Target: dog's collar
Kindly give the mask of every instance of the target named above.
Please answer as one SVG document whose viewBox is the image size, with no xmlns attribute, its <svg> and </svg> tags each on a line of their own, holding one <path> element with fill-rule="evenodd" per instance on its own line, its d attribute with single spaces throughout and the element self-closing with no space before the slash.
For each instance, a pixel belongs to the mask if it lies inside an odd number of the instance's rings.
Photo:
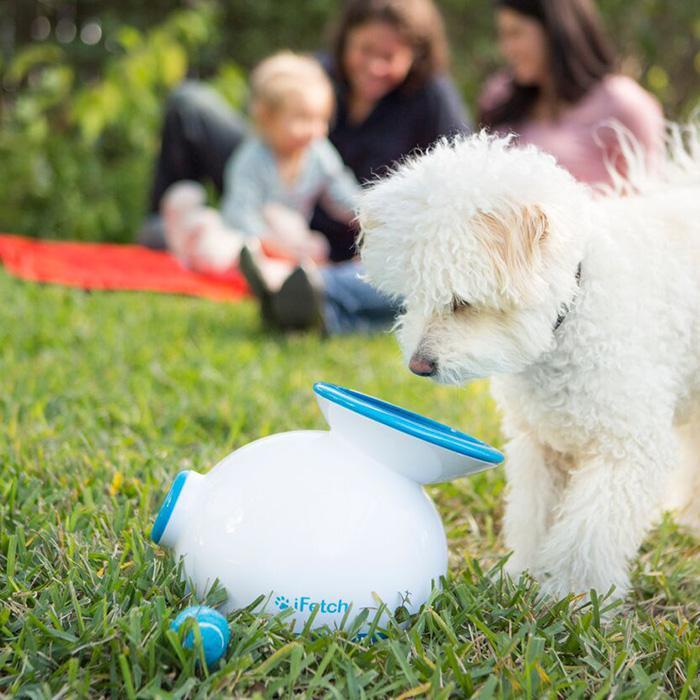
<svg viewBox="0 0 700 700">
<path fill-rule="evenodd" d="M 559 314 L 553 327 L 553 331 L 556 332 L 563 322 L 573 306 L 575 300 L 578 293 L 578 289 L 569 303 L 563 305 L 561 312 Z M 576 273 L 576 277 L 577 287 L 580 288 L 581 272 L 581 264 L 579 262 Z"/>
</svg>

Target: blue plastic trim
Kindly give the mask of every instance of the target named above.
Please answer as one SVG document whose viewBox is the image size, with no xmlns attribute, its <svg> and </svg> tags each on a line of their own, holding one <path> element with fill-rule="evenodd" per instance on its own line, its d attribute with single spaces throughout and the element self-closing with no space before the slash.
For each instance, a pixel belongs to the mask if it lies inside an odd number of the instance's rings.
<svg viewBox="0 0 700 700">
<path fill-rule="evenodd" d="M 158 545 L 166 528 L 173 510 L 177 502 L 188 475 L 189 471 L 182 471 L 176 476 L 170 489 L 164 500 L 158 513 L 151 532 L 151 539 Z"/>
<path fill-rule="evenodd" d="M 473 437 L 428 418 L 368 395 L 325 382 L 316 382 L 313 388 L 315 393 L 332 402 L 373 420 L 379 423 L 443 448 L 492 464 L 499 464 L 504 461 L 504 455 L 493 447 Z"/>
</svg>

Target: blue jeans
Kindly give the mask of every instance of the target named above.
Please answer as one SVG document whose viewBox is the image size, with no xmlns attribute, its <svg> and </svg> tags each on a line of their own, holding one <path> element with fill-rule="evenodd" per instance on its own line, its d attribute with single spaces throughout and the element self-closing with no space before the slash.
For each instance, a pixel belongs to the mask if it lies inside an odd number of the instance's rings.
<svg viewBox="0 0 700 700">
<path fill-rule="evenodd" d="M 320 269 L 325 289 L 323 309 L 324 320 L 327 332 L 332 335 L 356 332 L 374 332 L 389 329 L 400 310 L 400 305 L 379 292 L 359 277 L 364 271 L 362 265 L 355 261 L 349 261 Z"/>
</svg>

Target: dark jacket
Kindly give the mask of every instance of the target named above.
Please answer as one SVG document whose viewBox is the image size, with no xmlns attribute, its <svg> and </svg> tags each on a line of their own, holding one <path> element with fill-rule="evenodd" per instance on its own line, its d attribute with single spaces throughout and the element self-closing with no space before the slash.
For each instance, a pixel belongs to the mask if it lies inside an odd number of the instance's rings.
<svg viewBox="0 0 700 700">
<path fill-rule="evenodd" d="M 461 98 L 449 77 L 442 75 L 433 78 L 421 88 L 410 90 L 398 88 L 382 98 L 365 120 L 357 125 L 349 123 L 345 87 L 336 82 L 337 114 L 328 136 L 345 163 L 363 184 L 386 173 L 387 169 L 410 153 L 428 148 L 439 137 L 471 132 L 471 121 Z M 311 223 L 312 228 L 325 232 L 331 243 L 331 259 L 340 261 L 353 256 L 355 231 L 334 221 L 318 208 Z"/>
</svg>

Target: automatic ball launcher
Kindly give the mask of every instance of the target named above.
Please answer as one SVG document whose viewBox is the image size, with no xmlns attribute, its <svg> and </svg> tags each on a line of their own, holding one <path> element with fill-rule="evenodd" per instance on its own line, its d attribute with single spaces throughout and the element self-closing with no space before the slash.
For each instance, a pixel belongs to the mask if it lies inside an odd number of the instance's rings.
<svg viewBox="0 0 700 700">
<path fill-rule="evenodd" d="M 263 594 L 274 612 L 289 609 L 298 632 L 314 613 L 313 627 L 337 627 L 367 608 L 371 619 L 382 601 L 390 612 L 401 605 L 415 613 L 447 570 L 447 543 L 441 519 L 422 486 L 459 478 L 497 466 L 504 456 L 490 445 L 444 425 L 375 398 L 331 384 L 317 383 L 314 387 L 317 401 L 330 429 L 285 432 L 259 439 L 231 453 L 205 475 L 188 470 L 178 474 L 157 516 L 151 538 L 183 559 L 184 575 L 195 585 L 197 594 L 203 595 L 217 579 L 229 595 L 222 612 L 246 607 Z"/>
</svg>

